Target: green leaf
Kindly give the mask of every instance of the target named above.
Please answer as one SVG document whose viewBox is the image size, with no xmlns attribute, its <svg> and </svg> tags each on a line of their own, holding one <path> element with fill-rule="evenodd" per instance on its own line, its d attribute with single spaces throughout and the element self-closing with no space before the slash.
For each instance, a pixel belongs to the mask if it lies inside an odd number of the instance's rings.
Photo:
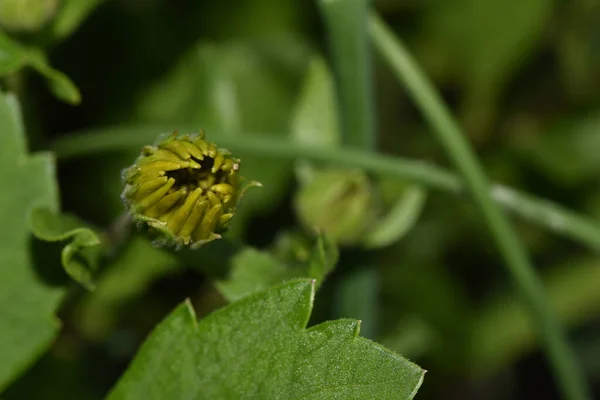
<svg viewBox="0 0 600 400">
<path fill-rule="evenodd" d="M 363 244 L 369 248 L 377 248 L 389 245 L 403 237 L 414 225 L 418 219 L 426 202 L 427 194 L 426 189 L 418 185 L 409 185 L 404 188 L 398 198 L 389 212 L 372 225 L 371 229 L 363 240 Z"/>
<path fill-rule="evenodd" d="M 42 240 L 51 242 L 68 241 L 62 250 L 61 259 L 62 265 L 69 276 L 89 290 L 94 290 L 95 286 L 91 275 L 97 268 L 101 254 L 100 239 L 94 231 L 86 226 L 74 216 L 69 214 L 57 214 L 46 208 L 36 208 L 31 211 L 30 218 L 30 226 L 35 236 Z"/>
<path fill-rule="evenodd" d="M 4 76 L 15 72 L 26 64 L 25 53 L 24 49 L 16 42 L 10 39 L 7 35 L 0 31 L 0 76 Z"/>
<path fill-rule="evenodd" d="M 353 320 L 330 321 L 305 330 L 311 312 L 314 295 L 314 284 L 309 280 L 296 280 L 249 296 L 215 312 L 198 322 L 189 302 L 182 304 L 158 326 L 142 346 L 129 368 L 107 398 L 111 400 L 126 399 L 226 399 L 230 398 L 283 399 L 409 399 L 413 398 L 423 379 L 424 371 L 416 365 L 373 342 L 357 337 L 360 323 Z"/>
<path fill-rule="evenodd" d="M 81 103 L 81 96 L 79 91 L 70 79 L 60 71 L 54 69 L 50 66 L 46 57 L 40 50 L 33 48 L 28 48 L 13 40 L 0 30 L 0 77 L 12 74 L 27 66 L 34 68 L 37 72 L 46 77 L 49 88 L 56 97 L 68 103 L 75 105 Z"/>
<path fill-rule="evenodd" d="M 143 93 L 134 112 L 134 118 L 153 123 L 178 123 L 183 122 L 196 125 L 205 129 L 210 135 L 213 130 L 223 133 L 238 132 L 241 128 L 241 113 L 238 95 L 238 90 L 231 67 L 226 65 L 227 50 L 210 44 L 201 44 L 196 46 L 177 63 L 166 77 L 152 86 Z"/>
<path fill-rule="evenodd" d="M 291 133 L 294 140 L 304 145 L 312 145 L 335 148 L 341 146 L 341 135 L 339 124 L 338 108 L 333 78 L 325 61 L 320 57 L 314 56 L 309 65 L 300 95 L 292 114 Z M 297 161 L 295 169 L 298 179 L 304 183 L 308 183 L 314 178 L 315 168 L 312 163 L 305 161 Z"/>
<path fill-rule="evenodd" d="M 231 302 L 243 297 L 251 292 L 264 289 L 272 285 L 295 277 L 295 271 L 279 261 L 269 253 L 252 248 L 246 248 L 234 256 L 231 262 L 232 266 L 230 276 L 225 280 L 217 281 L 216 286 L 226 299 Z"/>
<path fill-rule="evenodd" d="M 0 29 L 5 29 L 11 31 L 25 32 L 29 33 L 38 29 L 48 22 L 54 15 L 58 4 L 60 0 L 2 0 L 0 3 Z"/>
<path fill-rule="evenodd" d="M 54 313 L 63 295 L 63 289 L 46 285 L 40 275 L 40 269 L 49 268 L 52 264 L 35 265 L 31 255 L 31 247 L 27 219 L 29 211 L 36 206 L 47 207 L 52 210 L 58 210 L 58 196 L 55 180 L 54 159 L 48 154 L 28 155 L 18 105 L 14 97 L 0 93 L 0 178 L 3 188 L 0 192 L 0 219 L 4 225 L 0 232 L 0 334 L 2 338 L 0 345 L 0 392 L 38 357 L 54 338 L 58 328 Z"/>
<path fill-rule="evenodd" d="M 293 138 L 302 144 L 329 147 L 338 147 L 341 143 L 335 88 L 332 75 L 325 61 L 320 57 L 314 56 L 311 61 L 306 74 L 301 93 L 295 107 L 292 117 L 291 130 Z"/>
<path fill-rule="evenodd" d="M 274 285 L 293 278 L 307 277 L 315 279 L 318 285 L 322 284 L 327 275 L 332 271 L 338 261 L 339 253 L 336 245 L 328 236 L 321 232 L 312 248 L 306 261 L 292 264 L 279 259 L 267 252 L 248 247 L 241 251 L 232 258 L 230 276 L 224 280 L 217 281 L 216 285 L 219 290 L 228 301 L 234 301 L 258 290 L 262 290 Z"/>
</svg>

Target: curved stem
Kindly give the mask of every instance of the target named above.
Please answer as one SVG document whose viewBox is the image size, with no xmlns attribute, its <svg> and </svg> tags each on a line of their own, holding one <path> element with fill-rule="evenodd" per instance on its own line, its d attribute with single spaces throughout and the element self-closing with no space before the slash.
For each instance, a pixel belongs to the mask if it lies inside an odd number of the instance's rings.
<svg viewBox="0 0 600 400">
<path fill-rule="evenodd" d="M 527 308 L 534 325 L 547 353 L 560 389 L 564 398 L 574 400 L 591 398 L 584 378 L 557 319 L 544 292 L 542 284 L 529 260 L 525 250 L 516 233 L 495 202 L 486 176 L 474 152 L 458 124 L 452 116 L 437 91 L 404 46 L 391 32 L 378 17 L 372 17 L 371 22 L 371 32 L 374 43 L 423 114 L 456 167 L 464 178 L 468 191 L 475 201 L 504 260 L 507 268 Z"/>
</svg>

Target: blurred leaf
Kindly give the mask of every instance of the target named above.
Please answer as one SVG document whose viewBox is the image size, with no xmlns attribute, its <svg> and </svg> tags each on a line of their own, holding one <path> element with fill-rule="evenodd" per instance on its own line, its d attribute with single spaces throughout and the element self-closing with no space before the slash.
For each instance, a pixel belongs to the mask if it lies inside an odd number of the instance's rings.
<svg viewBox="0 0 600 400">
<path fill-rule="evenodd" d="M 315 279 L 317 287 L 321 285 L 326 277 L 334 268 L 338 260 L 338 250 L 334 242 L 324 233 L 320 233 L 317 237 L 316 242 L 313 246 L 306 262 L 289 265 L 267 252 L 261 251 L 248 247 L 233 257 L 229 279 L 217 281 L 216 285 L 219 290 L 228 301 L 235 301 L 251 293 L 293 278 L 309 277 Z"/>
<path fill-rule="evenodd" d="M 310 63 L 306 74 L 301 93 L 293 111 L 291 126 L 292 138 L 302 145 L 311 145 L 329 147 L 338 147 L 341 143 L 341 135 L 337 110 L 336 96 L 333 78 L 325 61 L 318 56 L 314 56 Z M 295 170 L 298 177 L 305 184 L 314 178 L 315 171 L 312 163 L 305 161 L 297 161 Z"/>
<path fill-rule="evenodd" d="M 427 192 L 423 187 L 416 185 L 410 185 L 405 187 L 398 199 L 388 213 L 380 218 L 377 222 L 373 223 L 371 228 L 364 239 L 364 245 L 369 248 L 374 248 L 383 247 L 389 245 L 403 237 L 414 225 L 418 219 L 425 204 L 427 196 Z"/>
<path fill-rule="evenodd" d="M 24 66 L 27 62 L 25 49 L 16 42 L 12 40 L 4 33 L 0 31 L 0 76 L 4 76 L 15 72 Z"/>
<path fill-rule="evenodd" d="M 241 118 L 237 90 L 232 73 L 222 61 L 224 50 L 214 45 L 202 44 L 195 47 L 179 61 L 166 77 L 149 88 L 142 96 L 137 106 L 136 119 L 154 123 L 176 123 L 197 124 L 199 128 L 205 128 L 210 135 L 212 131 L 217 131 L 212 135 L 233 132 L 239 132 L 241 128 Z"/>
<path fill-rule="evenodd" d="M 53 158 L 48 154 L 28 155 L 19 108 L 15 98 L 9 95 L 0 94 L 0 180 L 4 189 L 0 192 L 0 219 L 4 225 L 0 233 L 0 335 L 2 339 L 0 343 L 0 392 L 39 356 L 52 341 L 58 329 L 58 324 L 54 317 L 54 312 L 62 298 L 63 291 L 59 288 L 46 285 L 40 275 L 40 269 L 51 267 L 50 261 L 44 265 L 35 265 L 30 253 L 32 244 L 29 237 L 27 218 L 30 210 L 36 206 L 47 207 L 52 210 L 58 210 L 58 195 L 55 180 Z"/>
<path fill-rule="evenodd" d="M 231 302 L 239 299 L 257 290 L 262 290 L 273 285 L 295 277 L 297 272 L 280 262 L 270 254 L 253 248 L 246 248 L 235 256 L 232 261 L 232 268 L 230 277 L 227 280 L 217 281 L 216 286 L 226 299 Z"/>
<path fill-rule="evenodd" d="M 2 0 L 0 3 L 0 26 L 12 31 L 34 31 L 40 28 L 52 18 L 60 1 L 61 0 Z"/>
<path fill-rule="evenodd" d="M 86 337 L 100 340 L 104 339 L 116 321 L 120 308 L 126 303 L 142 295 L 152 283 L 166 275 L 171 275 L 182 271 L 175 256 L 163 249 L 155 248 L 148 240 L 136 235 L 114 261 L 107 266 L 96 282 L 96 290 L 88 294 L 77 307 L 76 314 L 76 320 L 81 330 L 86 333 Z"/>
<path fill-rule="evenodd" d="M 181 58 L 165 77 L 140 94 L 133 121 L 146 123 L 195 124 L 206 129 L 208 133 L 213 129 L 218 134 L 239 134 L 241 130 L 258 132 L 287 132 L 290 113 L 295 99 L 294 85 L 299 81 L 306 65 L 307 53 L 304 43 L 295 39 L 280 39 L 262 42 L 241 41 L 222 44 L 199 43 Z"/>
<path fill-rule="evenodd" d="M 285 230 L 278 232 L 270 246 L 270 252 L 278 259 L 289 265 L 302 265 L 308 263 L 312 253 L 311 250 L 313 244 L 311 242 L 309 237 L 303 230 L 297 229 Z"/>
<path fill-rule="evenodd" d="M 292 117 L 291 128 L 293 138 L 303 145 L 311 145 L 329 147 L 338 147 L 341 143 L 341 139 L 337 109 L 336 93 L 332 76 L 326 63 L 321 57 L 314 56 L 310 62 L 299 98 L 295 106 Z"/>
<path fill-rule="evenodd" d="M 305 330 L 312 308 L 315 287 L 309 280 L 297 280 L 251 295 L 220 310 L 197 322 L 195 314 L 189 303 L 182 304 L 158 326 L 142 346 L 135 359 L 109 396 L 110 400 L 130 398 L 159 399 L 185 399 L 189 398 L 206 399 L 251 397 L 255 398 L 316 399 L 360 399 L 376 397 L 382 399 L 412 399 L 422 382 L 424 370 L 375 343 L 358 337 L 359 322 L 351 320 L 330 321 Z"/>
<path fill-rule="evenodd" d="M 34 235 L 42 240 L 51 242 L 68 241 L 62 249 L 61 260 L 63 266 L 68 275 L 73 279 L 89 290 L 94 290 L 95 286 L 91 275 L 97 268 L 101 254 L 100 239 L 96 233 L 71 214 L 57 214 L 46 208 L 39 207 L 32 210 L 30 214 L 30 226 Z"/>
<path fill-rule="evenodd" d="M 51 24 L 50 29 L 53 39 L 58 40 L 65 38 L 74 32 L 95 8 L 106 0 L 62 0 L 60 8 L 57 13 Z"/>
<path fill-rule="evenodd" d="M 279 36 L 284 32 L 302 32 L 305 21 L 305 10 L 306 4 L 293 0 L 261 0 L 243 1 L 231 0 L 227 2 L 214 3 L 208 8 L 202 8 L 209 12 L 202 16 L 200 23 L 204 22 L 211 30 L 221 37 L 256 37 Z M 235 12 L 230 12 L 234 6 Z"/>
<path fill-rule="evenodd" d="M 81 100 L 81 96 L 78 89 L 68 77 L 61 72 L 50 67 L 46 57 L 40 50 L 33 48 L 28 48 L 11 39 L 4 33 L 0 30 L 0 77 L 12 74 L 27 66 L 34 68 L 38 72 L 47 78 L 47 82 L 50 89 L 56 97 L 66 102 L 74 105 L 79 104 Z"/>
<path fill-rule="evenodd" d="M 557 124 L 548 131 L 538 135 L 519 150 L 523 160 L 536 166 L 549 179 L 560 184 L 575 186 L 589 179 L 595 179 L 600 173 L 600 159 L 596 150 L 600 147 L 600 109 L 589 114 L 565 119 Z"/>
</svg>

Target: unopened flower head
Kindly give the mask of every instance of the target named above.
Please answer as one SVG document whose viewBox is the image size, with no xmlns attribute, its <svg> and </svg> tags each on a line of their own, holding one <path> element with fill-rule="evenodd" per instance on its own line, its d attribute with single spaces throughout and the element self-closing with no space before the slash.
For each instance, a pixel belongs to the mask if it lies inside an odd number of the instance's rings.
<svg viewBox="0 0 600 400">
<path fill-rule="evenodd" d="M 329 234 L 338 244 L 351 245 L 360 243 L 362 237 L 374 219 L 376 208 L 374 191 L 368 177 L 361 170 L 345 170 L 333 168 L 317 170 L 310 182 L 305 183 L 296 194 L 295 206 L 300 222 L 308 229 L 319 227 Z"/>
<path fill-rule="evenodd" d="M 241 160 L 233 157 L 229 151 L 206 141 L 202 130 L 199 134 L 187 135 L 179 135 L 175 133 L 159 139 L 155 145 L 144 147 L 135 164 L 123 171 L 124 192 L 122 196 L 126 206 L 135 221 L 149 226 L 158 236 L 157 241 L 178 247 L 187 246 L 195 248 L 221 237 L 219 233 L 224 231 L 233 217 L 239 201 L 247 188 L 251 186 L 261 186 L 257 181 L 243 185 L 239 172 Z"/>
</svg>

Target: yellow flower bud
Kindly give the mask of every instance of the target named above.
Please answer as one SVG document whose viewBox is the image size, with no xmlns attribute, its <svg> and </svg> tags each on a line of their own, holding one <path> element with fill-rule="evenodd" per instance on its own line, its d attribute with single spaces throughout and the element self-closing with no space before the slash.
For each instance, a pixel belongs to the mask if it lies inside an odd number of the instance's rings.
<svg viewBox="0 0 600 400">
<path fill-rule="evenodd" d="M 122 197 L 128 210 L 136 222 L 150 227 L 158 236 L 157 242 L 173 245 L 177 247 L 188 246 L 195 248 L 219 238 L 235 214 L 236 208 L 246 188 L 261 185 L 256 181 L 243 186 L 239 173 L 241 160 L 233 157 L 228 150 L 217 148 L 215 144 L 208 143 L 202 131 L 196 135 L 179 135 L 175 133 L 159 139 L 155 146 L 145 146 L 135 163 L 123 171 L 122 178 L 124 186 Z"/>
</svg>

